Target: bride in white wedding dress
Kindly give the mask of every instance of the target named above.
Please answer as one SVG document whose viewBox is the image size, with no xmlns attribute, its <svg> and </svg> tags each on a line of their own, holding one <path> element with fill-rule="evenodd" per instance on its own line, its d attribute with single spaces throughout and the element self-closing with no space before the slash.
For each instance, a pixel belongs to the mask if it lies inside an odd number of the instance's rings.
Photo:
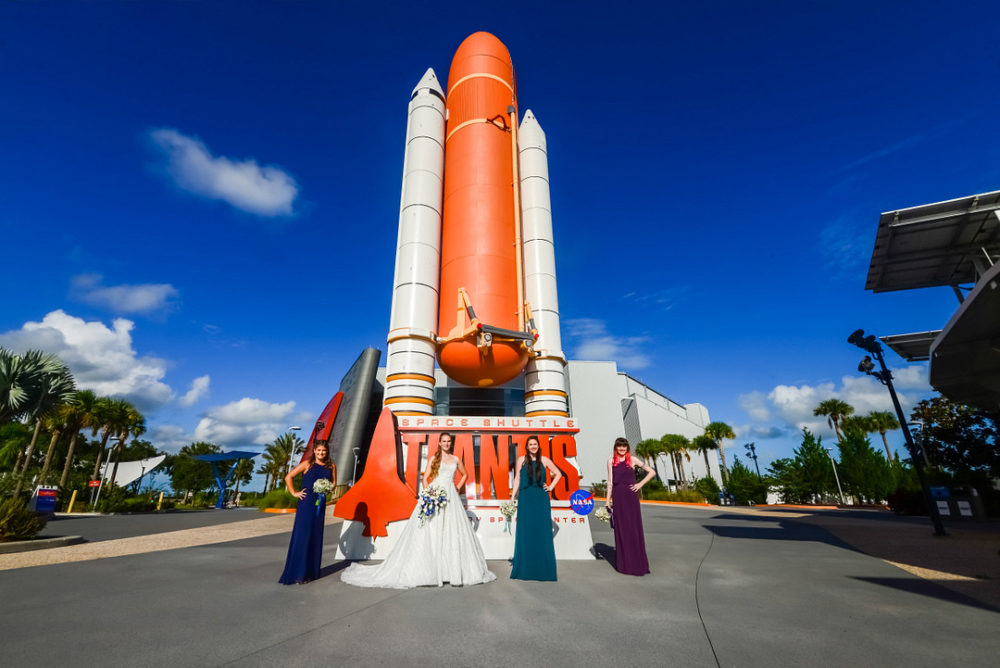
<svg viewBox="0 0 1000 668">
<path fill-rule="evenodd" d="M 468 475 L 460 459 L 452 454 L 453 439 L 450 434 L 444 433 L 439 436 L 439 446 L 423 477 L 423 488 L 435 482 L 446 490 L 447 504 L 421 526 L 419 515 L 420 503 L 417 503 L 393 550 L 382 563 L 373 565 L 353 564 L 341 574 L 342 581 L 355 586 L 404 589 L 422 586 L 441 586 L 447 582 L 454 586 L 479 584 L 493 581 L 497 576 L 488 570 L 483 551 L 469 520 L 454 483 L 456 469 L 461 475 L 459 486 L 463 485 Z"/>
</svg>

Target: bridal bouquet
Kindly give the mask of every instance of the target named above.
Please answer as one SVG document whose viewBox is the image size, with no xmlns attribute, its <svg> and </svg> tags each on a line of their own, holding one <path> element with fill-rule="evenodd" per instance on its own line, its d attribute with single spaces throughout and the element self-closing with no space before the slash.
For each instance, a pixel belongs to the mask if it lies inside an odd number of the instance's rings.
<svg viewBox="0 0 1000 668">
<path fill-rule="evenodd" d="M 444 487 L 437 485 L 432 485 L 425 488 L 420 492 L 419 501 L 419 526 L 422 526 L 436 514 L 447 505 L 448 501 Z"/>
<path fill-rule="evenodd" d="M 505 524 L 504 531 L 510 534 L 510 527 L 512 518 L 515 513 L 517 508 L 517 504 L 516 500 L 509 500 L 501 503 L 499 507 L 500 512 L 505 519 Z"/>
<path fill-rule="evenodd" d="M 603 506 L 594 511 L 594 516 L 602 522 L 606 523 L 610 521 L 611 517 L 611 511 L 605 506 Z"/>
</svg>

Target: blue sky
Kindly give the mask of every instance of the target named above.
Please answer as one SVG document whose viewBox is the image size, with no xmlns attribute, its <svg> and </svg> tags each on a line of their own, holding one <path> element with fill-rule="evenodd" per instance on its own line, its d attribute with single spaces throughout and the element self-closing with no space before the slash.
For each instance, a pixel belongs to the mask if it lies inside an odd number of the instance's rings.
<svg viewBox="0 0 1000 668">
<path fill-rule="evenodd" d="M 182 2 L 0 3 L 0 226 L 6 278 L 0 296 L 0 346 L 45 348 L 66 358 L 82 386 L 130 398 L 147 413 L 153 443 L 172 451 L 198 437 L 232 448 L 258 447 L 294 423 L 307 429 L 363 346 L 386 347 L 407 99 L 427 66 L 446 79 L 451 57 L 462 39 L 478 29 L 493 32 L 509 47 L 516 67 L 521 111 L 532 109 L 547 134 L 564 346 L 573 359 L 617 359 L 619 367 L 681 403 L 699 402 L 739 431 L 733 450 L 754 439 L 763 465 L 797 447 L 802 424 L 830 433 L 810 412 L 821 399 L 838 396 L 865 410 L 890 408 L 884 389 L 854 372 L 861 353 L 844 341 L 856 327 L 879 335 L 941 328 L 957 304 L 949 288 L 873 295 L 863 286 L 880 212 L 1000 188 L 1000 149 L 994 139 L 1000 65 L 993 27 L 1000 12 L 990 3 L 790 2 L 548 3 L 507 16 L 489 3 L 456 8 L 428 3 Z M 930 394 L 924 365 L 907 365 L 890 353 L 904 397 L 910 403 Z"/>
</svg>

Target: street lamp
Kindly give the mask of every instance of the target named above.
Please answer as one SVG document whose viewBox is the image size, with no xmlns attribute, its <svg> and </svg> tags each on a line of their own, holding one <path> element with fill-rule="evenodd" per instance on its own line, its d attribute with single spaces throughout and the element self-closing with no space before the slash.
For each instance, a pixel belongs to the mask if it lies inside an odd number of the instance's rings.
<svg viewBox="0 0 1000 668">
<path fill-rule="evenodd" d="M 751 442 L 743 445 L 747 452 L 747 456 L 753 460 L 755 464 L 755 468 L 759 479 L 761 478 L 757 458 L 755 446 L 755 442 Z"/>
<path fill-rule="evenodd" d="M 880 368 L 879 372 L 875 370 L 875 365 L 870 355 L 866 355 L 859 364 L 858 370 L 877 379 L 888 388 L 906 444 L 909 453 L 920 483 L 931 520 L 935 530 L 933 535 L 940 536 L 948 535 L 944 529 L 941 518 L 936 505 L 931 497 L 920 457 L 917 452 L 904 415 L 892 382 L 892 375 L 885 363 L 881 345 L 874 335 L 865 336 L 863 329 L 858 329 L 848 337 L 847 342 L 875 356 Z"/>
<path fill-rule="evenodd" d="M 845 499 L 843 493 L 835 461 L 832 456 L 833 447 L 828 447 L 824 449 L 826 449 L 832 465 L 835 476 L 835 478 L 841 503 L 841 505 L 846 505 Z"/>
<path fill-rule="evenodd" d="M 290 454 L 287 466 L 286 471 L 290 472 L 292 469 L 292 464 L 297 448 L 295 447 L 294 440 L 290 448 Z M 292 426 L 287 428 L 287 431 L 297 431 L 301 430 L 301 426 Z"/>
</svg>

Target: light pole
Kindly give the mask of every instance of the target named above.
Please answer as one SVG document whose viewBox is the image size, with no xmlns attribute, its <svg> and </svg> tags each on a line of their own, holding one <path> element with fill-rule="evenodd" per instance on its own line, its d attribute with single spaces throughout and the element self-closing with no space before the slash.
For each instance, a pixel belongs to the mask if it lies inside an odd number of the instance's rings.
<svg viewBox="0 0 1000 668">
<path fill-rule="evenodd" d="M 934 536 L 946 536 L 942 521 L 935 502 L 931 497 L 923 468 L 923 464 L 914 444 L 904 415 L 892 382 L 892 375 L 885 363 L 881 345 L 874 335 L 865 336 L 863 329 L 858 329 L 848 337 L 847 342 L 875 356 L 879 364 L 880 371 L 876 371 L 871 356 L 866 355 L 859 364 L 858 370 L 875 378 L 888 388 L 897 416 L 900 427 L 903 432 L 909 454 L 920 483 L 931 520 L 935 530 Z"/>
<path fill-rule="evenodd" d="M 755 446 L 755 442 L 751 442 L 743 445 L 747 452 L 747 456 L 753 460 L 755 464 L 755 468 L 759 479 L 761 478 L 757 458 Z"/>
<path fill-rule="evenodd" d="M 839 480 L 839 476 L 835 462 L 832 456 L 833 447 L 827 447 L 826 449 L 828 453 L 835 476 L 835 478 L 841 503 L 841 505 L 846 505 L 840 481 Z"/>
<path fill-rule="evenodd" d="M 99 486 L 98 484 L 96 495 L 93 501 L 92 511 L 96 511 L 97 506 L 104 482 L 105 476 L 99 469 L 98 474 Z M 123 439 L 119 436 L 117 436 L 112 439 L 113 442 L 111 450 L 109 454 L 108 462 L 105 463 L 105 472 L 110 460 L 110 453 L 116 448 L 115 443 L 120 445 Z"/>
<path fill-rule="evenodd" d="M 297 449 L 295 445 L 293 440 L 290 446 L 290 453 L 289 458 L 286 469 L 286 474 L 292 470 L 292 463 Z M 298 431 L 302 428 L 298 426 L 292 426 L 287 428 L 287 431 Z"/>
</svg>

